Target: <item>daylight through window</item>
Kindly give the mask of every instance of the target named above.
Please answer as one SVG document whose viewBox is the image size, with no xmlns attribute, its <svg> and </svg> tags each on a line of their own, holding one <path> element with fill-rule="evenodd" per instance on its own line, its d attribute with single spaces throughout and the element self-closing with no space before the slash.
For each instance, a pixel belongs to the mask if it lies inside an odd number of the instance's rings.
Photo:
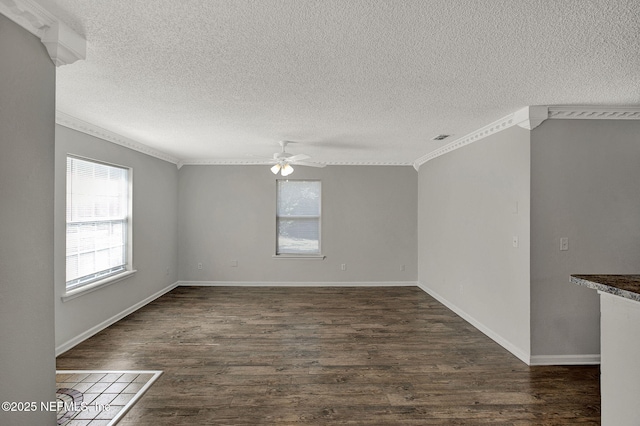
<svg viewBox="0 0 640 426">
<path fill-rule="evenodd" d="M 321 182 L 305 180 L 277 180 L 277 241 L 276 254 L 287 254 L 310 255 L 320 254 L 321 204 Z"/>
<path fill-rule="evenodd" d="M 130 218 L 129 169 L 73 157 L 67 157 L 66 244 L 66 289 L 72 290 L 127 270 L 129 254 L 128 249 L 128 242 Z"/>
</svg>

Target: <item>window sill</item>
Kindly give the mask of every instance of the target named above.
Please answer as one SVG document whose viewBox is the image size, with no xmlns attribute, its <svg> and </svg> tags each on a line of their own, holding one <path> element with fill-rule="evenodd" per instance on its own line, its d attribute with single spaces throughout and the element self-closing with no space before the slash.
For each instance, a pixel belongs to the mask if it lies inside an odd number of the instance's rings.
<svg viewBox="0 0 640 426">
<path fill-rule="evenodd" d="M 62 302 L 66 302 L 80 296 L 87 294 L 104 287 L 114 284 L 127 278 L 131 276 L 137 272 L 136 270 L 129 270 L 124 272 L 114 275 L 92 283 L 82 287 L 65 292 L 65 294 L 61 298 Z"/>
<path fill-rule="evenodd" d="M 277 259 L 290 259 L 319 260 L 323 260 L 327 257 L 323 255 L 306 255 L 284 254 L 279 254 L 277 255 L 273 255 L 272 258 Z"/>
</svg>

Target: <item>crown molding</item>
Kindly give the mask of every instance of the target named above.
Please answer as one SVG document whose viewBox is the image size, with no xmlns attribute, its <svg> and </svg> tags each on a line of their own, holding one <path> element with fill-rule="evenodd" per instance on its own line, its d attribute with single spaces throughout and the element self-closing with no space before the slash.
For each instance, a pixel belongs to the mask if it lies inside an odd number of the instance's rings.
<svg viewBox="0 0 640 426">
<path fill-rule="evenodd" d="M 41 39 L 55 65 L 60 66 L 69 64 L 86 58 L 86 40 L 72 30 L 34 0 L 0 0 L 0 12 L 20 26 Z"/>
<path fill-rule="evenodd" d="M 418 171 L 420 166 L 428 161 L 506 129 L 516 125 L 528 130 L 532 130 L 548 119 L 559 119 L 620 120 L 640 120 L 640 106 L 629 107 L 619 106 L 530 106 L 521 109 L 480 129 L 441 147 L 417 159 L 413 164 L 414 168 Z"/>
<path fill-rule="evenodd" d="M 513 125 L 516 125 L 527 130 L 532 130 L 544 122 L 548 118 L 548 107 L 544 106 L 528 106 L 513 113 Z"/>
<path fill-rule="evenodd" d="M 0 0 L 0 13 L 1 13 L 31 33 L 41 38 L 46 30 L 58 20 L 55 17 L 36 2 L 29 0 Z"/>
<path fill-rule="evenodd" d="M 451 142 L 417 159 L 413 164 L 414 167 L 417 171 L 421 165 L 433 159 L 465 146 L 516 125 L 529 130 L 534 128 L 541 124 L 544 120 L 543 118 L 546 114 L 546 107 L 534 106 L 532 107 L 526 107 L 521 109 L 487 125 L 465 136 Z"/>
<path fill-rule="evenodd" d="M 338 165 L 343 166 L 341 165 L 354 166 L 412 166 L 413 162 L 395 162 L 373 161 L 340 161 L 336 162 L 324 162 L 324 164 L 329 165 Z"/>
<path fill-rule="evenodd" d="M 231 159 L 223 160 L 209 159 L 211 160 L 204 159 L 202 160 L 181 160 L 177 162 L 178 169 L 186 165 L 235 165 L 233 166 L 242 165 L 268 165 L 265 161 L 257 160 Z M 366 161 L 343 161 L 339 162 L 323 162 L 322 164 L 333 166 L 337 165 L 341 166 L 345 165 L 352 166 L 411 166 L 412 162 L 388 162 Z"/>
<path fill-rule="evenodd" d="M 176 163 L 178 168 L 179 169 L 186 165 L 196 165 L 200 166 L 213 165 L 233 165 L 231 166 L 240 165 L 265 165 L 266 163 L 261 160 L 230 159 L 193 159 L 189 160 L 181 160 Z"/>
<path fill-rule="evenodd" d="M 85 121 L 58 110 L 56 112 L 56 123 L 60 125 L 116 144 L 145 154 L 171 163 L 176 165 L 178 169 L 186 165 L 218 165 L 243 166 L 254 165 L 259 166 L 266 165 L 265 161 L 250 159 L 192 159 L 182 160 L 150 147 L 142 143 Z M 369 166 L 411 166 L 412 162 L 390 162 L 368 161 L 343 161 L 341 162 L 327 162 L 323 164 L 330 165 Z"/>
<path fill-rule="evenodd" d="M 80 36 L 59 20 L 48 27 L 41 38 L 42 43 L 44 44 L 52 60 L 57 67 L 74 63 L 79 60 L 84 60 L 86 57 L 86 40 Z"/>
<path fill-rule="evenodd" d="M 521 109 L 473 132 L 449 143 L 421 157 L 414 162 L 351 161 L 325 162 L 326 165 L 367 166 L 412 166 L 417 170 L 423 164 L 435 158 L 514 126 L 518 126 L 527 130 L 533 130 L 547 119 L 634 120 L 640 120 L 640 106 L 634 107 L 611 106 L 607 107 L 597 106 L 530 106 Z M 177 165 L 178 169 L 185 165 L 265 165 L 265 161 L 245 159 L 200 159 L 182 160 L 150 147 L 144 144 L 87 122 L 60 111 L 56 111 L 56 123 L 63 126 L 91 135 L 145 154 Z M 4 2 L 12 0 L 0 0 L 0 5 Z"/>
<path fill-rule="evenodd" d="M 176 164 L 180 167 L 180 162 L 177 158 L 139 142 L 85 121 L 57 110 L 56 113 L 56 123 L 60 125 L 113 143 L 171 163 Z"/>
<path fill-rule="evenodd" d="M 611 120 L 636 120 L 640 119 L 640 106 L 627 107 L 621 106 L 548 106 L 548 119 L 581 119 L 600 120 L 604 119 Z"/>
</svg>

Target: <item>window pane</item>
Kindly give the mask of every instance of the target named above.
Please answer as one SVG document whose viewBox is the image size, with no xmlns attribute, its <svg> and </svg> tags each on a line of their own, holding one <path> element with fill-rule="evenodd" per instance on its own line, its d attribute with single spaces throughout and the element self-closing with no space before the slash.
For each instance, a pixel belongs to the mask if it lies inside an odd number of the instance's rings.
<svg viewBox="0 0 640 426">
<path fill-rule="evenodd" d="M 126 227 L 124 221 L 109 221 L 107 222 L 84 222 L 67 224 L 67 281 L 71 281 L 118 266 L 126 265 Z"/>
<path fill-rule="evenodd" d="M 320 254 L 321 190 L 321 182 L 313 181 L 279 180 L 277 185 L 277 254 Z"/>
<path fill-rule="evenodd" d="M 67 221 L 84 221 L 90 219 L 120 219 L 126 217 L 128 210 L 128 170 L 121 168 L 69 157 L 67 161 Z"/>
<path fill-rule="evenodd" d="M 67 157 L 67 243 L 66 247 L 67 263 L 67 288 L 74 288 L 126 269 L 127 255 L 127 235 L 129 191 L 128 169 Z"/>
<path fill-rule="evenodd" d="M 280 180 L 278 183 L 278 216 L 320 216 L 320 203 L 321 183 L 318 181 L 288 181 Z"/>
<path fill-rule="evenodd" d="M 293 220 L 287 219 L 278 219 L 278 253 L 304 254 L 319 253 L 319 242 L 320 226 L 319 219 L 297 219 Z"/>
</svg>

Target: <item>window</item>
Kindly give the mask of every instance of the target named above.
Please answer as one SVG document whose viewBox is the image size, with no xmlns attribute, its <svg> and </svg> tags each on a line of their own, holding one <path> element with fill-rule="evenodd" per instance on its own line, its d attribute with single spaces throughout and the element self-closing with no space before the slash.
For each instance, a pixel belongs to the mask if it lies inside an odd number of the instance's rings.
<svg viewBox="0 0 640 426">
<path fill-rule="evenodd" d="M 321 182 L 308 180 L 277 180 L 277 233 L 276 254 L 309 255 L 320 255 L 321 215 Z"/>
<path fill-rule="evenodd" d="M 130 208 L 130 169 L 75 157 L 67 156 L 66 238 L 66 286 L 67 292 L 97 283 L 125 272 L 129 270 L 131 253 L 130 246 L 131 221 Z"/>
</svg>

